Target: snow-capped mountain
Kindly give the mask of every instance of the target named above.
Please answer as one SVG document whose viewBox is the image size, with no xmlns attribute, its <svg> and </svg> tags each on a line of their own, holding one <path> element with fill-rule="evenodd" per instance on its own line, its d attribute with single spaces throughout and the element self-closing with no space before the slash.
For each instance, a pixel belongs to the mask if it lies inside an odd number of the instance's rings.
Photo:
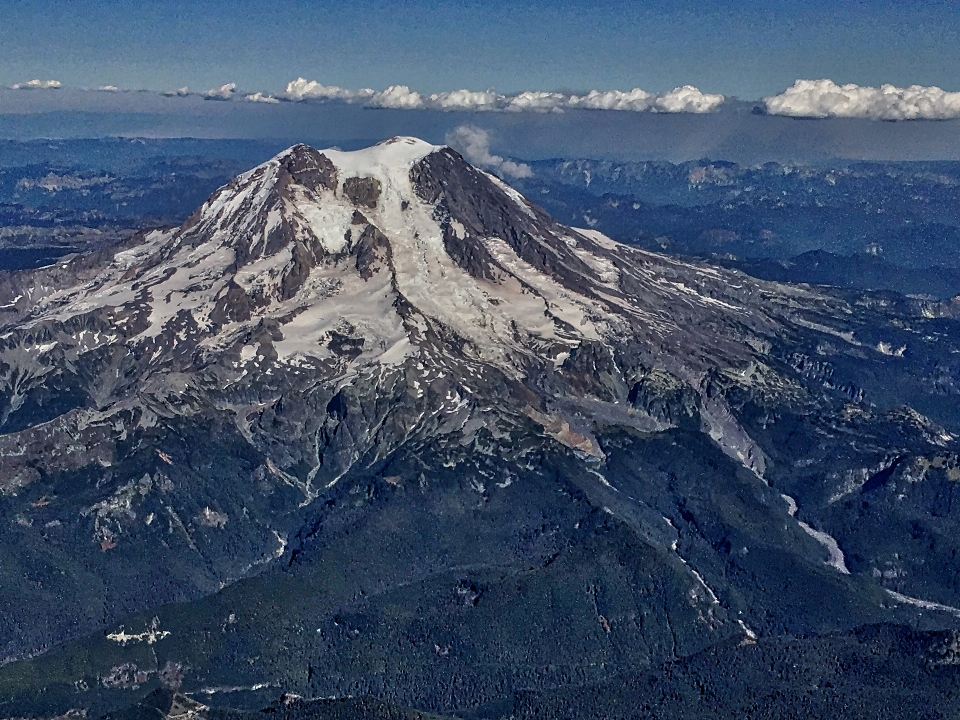
<svg viewBox="0 0 960 720">
<path fill-rule="evenodd" d="M 425 402 L 425 412 L 476 414 L 485 402 L 470 399 L 492 373 L 497 387 L 543 414 L 557 403 L 590 405 L 589 412 L 652 431 L 671 421 L 629 408 L 629 396 L 648 372 L 663 372 L 701 396 L 708 369 L 750 370 L 752 382 L 779 382 L 763 363 L 763 348 L 779 330 L 783 309 L 834 313 L 834 304 L 808 292 L 761 284 L 746 277 L 676 261 L 619 245 L 595 232 L 561 227 L 497 178 L 469 166 L 452 151 L 409 138 L 398 138 L 352 154 L 297 146 L 245 174 L 215 194 L 179 229 L 149 232 L 83 281 L 63 287 L 32 285 L 6 305 L 20 316 L 2 337 L 7 422 L 16 426 L 17 413 L 54 407 L 61 433 L 95 422 L 116 423 L 124 411 L 141 427 L 156 415 L 230 409 L 242 434 L 257 438 L 249 417 L 293 388 L 324 382 L 327 392 L 348 387 L 373 374 L 382 382 L 409 371 L 409 392 L 419 397 L 445 378 L 442 402 Z M 702 409 L 723 446 L 762 475 L 763 457 L 731 420 L 721 398 L 710 398 Z M 297 462 L 312 463 L 307 485 L 321 468 L 314 427 L 284 439 Z M 60 404 L 39 399 L 54 381 L 83 399 L 63 414 Z M 2 482 L 12 487 L 27 481 L 32 472 L 6 462 Z M 75 462 L 66 454 L 50 460 L 63 467 Z M 187 404 L 166 402 L 177 395 L 192 398 Z M 24 441 L 11 434 L 8 448 Z M 579 441 L 596 453 L 588 436 Z M 279 456 L 279 468 L 292 458 Z"/>
<path fill-rule="evenodd" d="M 952 622 L 960 613 L 960 592 L 931 566 L 927 545 L 880 535 L 879 528 L 918 528 L 941 542 L 936 557 L 949 558 L 957 520 L 920 521 L 921 509 L 960 478 L 956 407 L 949 399 L 958 369 L 947 361 L 959 337 L 926 303 L 896 297 L 849 295 L 782 285 L 621 245 L 593 231 L 562 226 L 496 177 L 471 166 L 453 151 L 411 138 L 396 138 L 355 153 L 296 145 L 217 191 L 182 227 L 142 233 L 119 251 L 3 278 L 0 288 L 0 514 L 9 519 L 11 572 L 0 576 L 0 597 L 12 599 L 0 626 L 0 644 L 8 658 L 41 650 L 166 602 L 211 597 L 242 579 L 283 566 L 324 597 L 295 611 L 314 622 L 319 643 L 331 619 L 350 605 L 454 573 L 483 572 L 485 580 L 458 579 L 456 607 L 518 607 L 492 569 L 538 567 L 575 598 L 541 638 L 522 622 L 504 644 L 553 643 L 566 622 L 588 665 L 548 671 L 595 679 L 603 662 L 628 668 L 673 659 L 720 642 L 752 644 L 761 634 L 846 629 L 862 622 L 913 622 L 921 611 Z M 329 655 L 326 680 L 276 660 L 275 672 L 321 696 L 372 680 L 348 651 Z M 174 612 L 140 632 L 115 630 L 103 643 L 148 637 L 173 658 L 199 630 Z M 258 684 L 253 667 L 210 662 L 195 681 Z M 502 652 L 498 672 L 548 676 L 546 659 Z M 34 607 L 72 598 L 40 622 L 26 620 Z M 257 644 L 276 627 L 254 623 L 245 642 Z M 472 645 L 469 656 L 484 664 L 501 651 Z M 531 612 L 555 613 L 564 604 L 531 602 Z M 598 641 L 613 633 L 623 641 L 618 651 Z M 344 566 L 358 573 L 333 582 Z M 852 502 L 867 492 L 873 505 Z"/>
</svg>

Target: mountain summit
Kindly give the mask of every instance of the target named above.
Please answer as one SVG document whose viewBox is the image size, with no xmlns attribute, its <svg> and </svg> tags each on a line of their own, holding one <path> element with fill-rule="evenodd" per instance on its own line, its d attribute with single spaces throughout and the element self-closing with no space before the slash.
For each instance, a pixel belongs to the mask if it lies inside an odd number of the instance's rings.
<svg viewBox="0 0 960 720">
<path fill-rule="evenodd" d="M 493 175 L 473 167 L 451 149 L 400 136 L 355 153 L 295 146 L 221 188 L 180 227 L 143 233 L 110 255 L 78 257 L 45 269 L 6 277 L 0 287 L 0 516 L 10 520 L 2 547 L 0 649 L 9 661 L 105 629 L 60 653 L 82 652 L 94 687 L 113 687 L 127 646 L 138 688 L 160 683 L 168 667 L 191 667 L 185 687 L 277 687 L 311 696 L 366 694 L 445 711 L 495 701 L 502 689 L 591 683 L 712 648 L 749 646 L 765 636 L 846 631 L 865 622 L 921 623 L 927 612 L 948 625 L 960 617 L 960 596 L 952 580 L 935 571 L 930 552 L 949 564 L 960 535 L 955 513 L 924 514 L 959 478 L 957 406 L 941 391 L 958 369 L 932 360 L 956 355 L 958 333 L 923 301 L 784 285 L 632 248 L 593 231 L 563 226 Z M 85 677 L 52 679 L 46 698 L 70 690 Z M 388 663 L 377 648 L 397 648 Z"/>
</svg>

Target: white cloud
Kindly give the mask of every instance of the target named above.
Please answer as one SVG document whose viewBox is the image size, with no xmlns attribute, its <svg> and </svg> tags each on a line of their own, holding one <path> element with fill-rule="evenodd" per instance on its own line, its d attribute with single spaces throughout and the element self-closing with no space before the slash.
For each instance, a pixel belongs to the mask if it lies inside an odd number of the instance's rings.
<svg viewBox="0 0 960 720">
<path fill-rule="evenodd" d="M 371 107 L 406 109 L 428 109 L 448 111 L 562 112 L 568 109 L 612 110 L 642 112 L 646 111 L 672 113 L 702 113 L 715 111 L 725 100 L 723 95 L 707 94 L 692 86 L 683 86 L 661 94 L 650 93 L 638 88 L 628 91 L 609 90 L 605 91 L 593 90 L 584 95 L 573 95 L 556 92 L 525 91 L 509 95 L 500 94 L 493 90 L 473 91 L 465 89 L 422 95 L 403 85 L 395 85 L 379 92 L 368 89 L 352 90 L 299 78 L 287 84 L 284 97 L 292 101 L 313 100 L 339 100 L 351 103 L 361 103 Z"/>
<path fill-rule="evenodd" d="M 850 118 L 867 118 L 881 120 L 914 120 L 918 119 L 939 120 L 960 118 L 960 92 L 947 92 L 938 87 L 927 87 L 916 85 L 902 89 L 886 83 L 879 88 L 849 84 L 840 86 L 828 79 L 817 80 L 800 80 L 781 94 L 765 98 L 763 102 L 768 114 L 815 118 L 839 117 Z"/>
<path fill-rule="evenodd" d="M 703 93 L 698 88 L 688 85 L 677 88 L 658 96 L 654 105 L 655 111 L 669 113 L 708 113 L 717 109 L 725 100 L 724 95 Z"/>
<path fill-rule="evenodd" d="M 380 92 L 375 93 L 369 100 L 367 104 L 372 107 L 399 109 L 419 109 L 424 106 L 423 97 L 418 93 L 403 85 L 393 85 Z"/>
<path fill-rule="evenodd" d="M 24 83 L 17 83 L 11 86 L 11 89 L 57 89 L 61 88 L 61 83 L 56 80 L 46 80 L 34 79 Z"/>
<path fill-rule="evenodd" d="M 335 86 L 326 86 L 315 81 L 309 81 L 301 77 L 288 83 L 284 94 L 289 100 L 298 101 L 309 99 L 334 100 L 343 100 L 352 101 L 358 99 L 368 99 L 376 93 L 370 89 L 351 90 Z"/>
<path fill-rule="evenodd" d="M 211 89 L 203 93 L 204 98 L 212 100 L 229 100 L 233 98 L 236 87 L 236 83 L 228 83 L 217 88 Z"/>
<path fill-rule="evenodd" d="M 433 108 L 445 110 L 470 110 L 474 111 L 495 110 L 499 108 L 505 100 L 504 96 L 492 91 L 472 91 L 464 89 L 453 91 L 433 94 L 428 97 L 428 105 Z"/>
<path fill-rule="evenodd" d="M 242 100 L 261 103 L 278 104 L 281 100 L 300 101 L 339 101 L 376 108 L 479 112 L 561 112 L 574 109 L 630 111 L 635 112 L 697 113 L 711 112 L 724 102 L 724 96 L 707 94 L 692 86 L 683 86 L 662 94 L 651 93 L 638 88 L 629 91 L 611 90 L 592 90 L 582 95 L 540 91 L 527 91 L 506 95 L 493 90 L 475 91 L 464 89 L 427 94 L 422 94 L 404 85 L 393 85 L 379 91 L 367 88 L 353 89 L 327 85 L 300 77 L 288 83 L 283 93 L 273 95 L 257 92 L 250 94 L 236 93 L 236 83 L 228 83 L 201 93 L 190 92 L 187 86 L 159 93 L 168 97 L 200 96 L 209 100 Z M 12 89 L 49 89 L 62 87 L 59 81 L 35 79 L 13 85 Z M 105 85 L 92 89 L 102 92 L 122 92 L 115 85 Z M 914 90 L 934 90 L 949 98 L 955 94 L 944 93 L 936 88 L 909 88 L 906 92 Z M 799 82 L 779 99 L 785 97 L 806 81 Z M 778 98 L 767 98 L 769 104 Z"/>
<path fill-rule="evenodd" d="M 288 83 L 284 95 L 287 99 L 295 101 L 310 100 L 340 100 L 353 103 L 361 103 L 373 107 L 400 109 L 420 109 L 428 106 L 440 109 L 464 109 L 472 103 L 481 104 L 484 93 L 472 93 L 466 90 L 432 95 L 426 99 L 420 94 L 403 85 L 395 85 L 378 92 L 367 88 L 355 90 L 331 85 L 324 85 L 316 81 L 308 81 L 302 77 Z"/>
<path fill-rule="evenodd" d="M 594 90 L 583 96 L 570 96 L 568 106 L 588 109 L 605 110 L 642 111 L 650 110 L 657 98 L 655 94 L 646 92 L 638 88 L 627 92 L 614 90 L 610 91 L 602 91 Z"/>
<path fill-rule="evenodd" d="M 516 178 L 527 178 L 533 175 L 532 170 L 528 165 L 507 160 L 490 152 L 489 132 L 475 126 L 469 125 L 461 125 L 449 134 L 446 139 L 448 144 L 461 152 L 468 161 L 476 165 L 489 167 L 503 174 Z"/>
<path fill-rule="evenodd" d="M 686 85 L 661 94 L 650 93 L 638 88 L 628 91 L 600 91 L 594 90 L 583 96 L 571 96 L 568 107 L 601 110 L 611 110 L 640 112 L 649 111 L 667 113 L 707 113 L 715 110 L 726 100 L 723 95 L 704 93 L 695 87 Z"/>
<path fill-rule="evenodd" d="M 507 98 L 505 109 L 510 111 L 561 112 L 570 98 L 562 93 L 535 91 L 525 91 Z"/>
<path fill-rule="evenodd" d="M 265 103 L 272 104 L 276 104 L 280 102 L 277 98 L 269 95 L 265 95 L 259 92 L 246 95 L 244 99 L 251 102 Z"/>
</svg>

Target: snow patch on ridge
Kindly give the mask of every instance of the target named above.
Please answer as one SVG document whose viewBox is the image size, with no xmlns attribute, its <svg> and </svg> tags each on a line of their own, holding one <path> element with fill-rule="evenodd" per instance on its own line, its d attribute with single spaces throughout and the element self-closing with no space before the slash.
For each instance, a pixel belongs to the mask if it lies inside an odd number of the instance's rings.
<svg viewBox="0 0 960 720">
<path fill-rule="evenodd" d="M 902 594 L 885 588 L 885 592 L 892 598 L 898 602 L 915 606 L 923 609 L 944 612 L 948 613 L 956 617 L 960 618 L 960 608 L 908 596 Z"/>
<path fill-rule="evenodd" d="M 843 574 L 850 574 L 845 562 L 845 557 L 834 538 L 826 533 L 816 530 L 806 523 L 796 518 L 798 506 L 794 498 L 781 493 L 781 498 L 788 504 L 787 513 L 795 519 L 800 527 L 809 535 L 826 548 L 829 554 L 829 558 L 825 563 Z"/>
</svg>

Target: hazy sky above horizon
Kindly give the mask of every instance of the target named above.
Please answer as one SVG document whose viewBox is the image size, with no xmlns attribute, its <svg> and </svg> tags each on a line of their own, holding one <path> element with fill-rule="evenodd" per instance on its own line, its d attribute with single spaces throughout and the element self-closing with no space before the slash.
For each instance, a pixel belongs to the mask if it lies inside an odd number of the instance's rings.
<svg viewBox="0 0 960 720">
<path fill-rule="evenodd" d="M 124 136 L 283 139 L 350 143 L 412 133 L 440 143 L 463 123 L 489 131 L 494 150 L 517 157 L 579 156 L 692 159 L 706 156 L 752 162 L 837 157 L 871 159 L 960 159 L 960 4 L 955 0 L 578 0 L 357 0 L 333 2 L 313 0 L 164 0 L 20 0 L 4 4 L 0 20 L 0 139 Z"/>
<path fill-rule="evenodd" d="M 278 92 L 291 80 L 301 76 L 331 85 L 380 88 L 401 83 L 423 92 L 494 88 L 502 92 L 642 88 L 656 93 L 687 83 L 711 92 L 753 100 L 781 91 L 798 78 L 825 78 L 864 85 L 933 85 L 960 90 L 960 9 L 955 2 L 936 0 L 660 0 L 610 0 L 598 3 L 567 0 L 353 0 L 349 2 L 226 0 L 215 3 L 192 0 L 22 0 L 4 5 L 0 33 L 4 61 L 0 67 L 0 84 L 8 85 L 36 78 L 55 78 L 66 86 L 166 90 L 186 86 L 200 90 L 230 82 L 250 91 Z"/>
</svg>

